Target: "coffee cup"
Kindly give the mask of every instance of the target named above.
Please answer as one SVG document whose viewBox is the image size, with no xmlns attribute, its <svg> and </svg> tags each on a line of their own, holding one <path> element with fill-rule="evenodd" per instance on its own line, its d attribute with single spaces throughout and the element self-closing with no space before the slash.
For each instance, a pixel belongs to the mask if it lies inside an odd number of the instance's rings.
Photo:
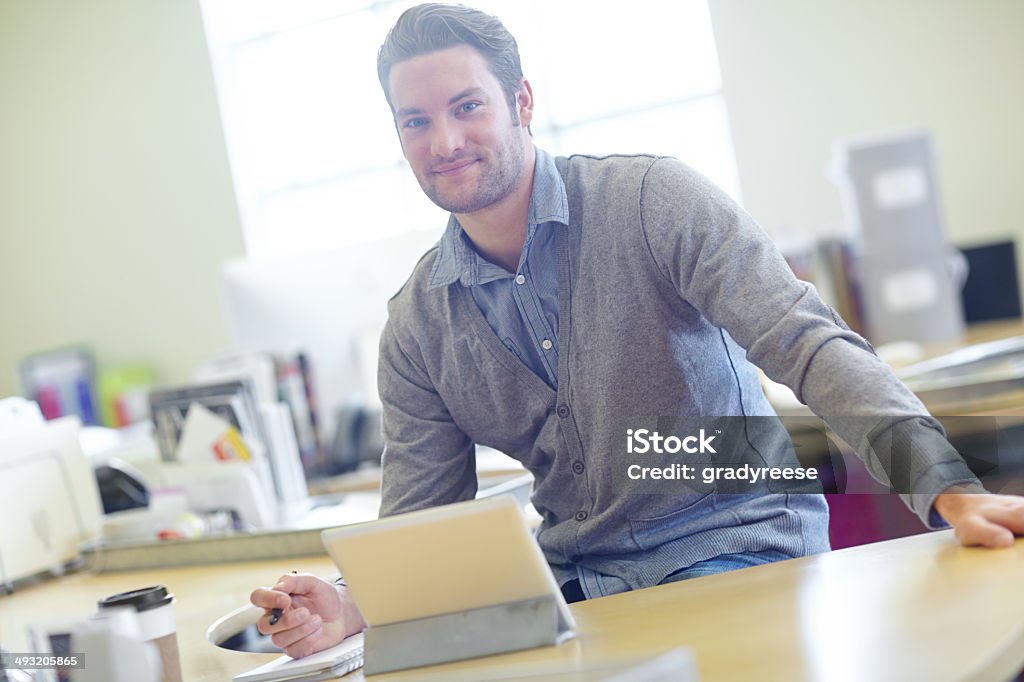
<svg viewBox="0 0 1024 682">
<path fill-rule="evenodd" d="M 98 602 L 99 609 L 130 607 L 136 611 L 139 628 L 142 639 L 154 643 L 159 651 L 161 661 L 163 682 L 182 682 L 177 637 L 172 605 L 174 598 L 163 585 L 157 585 L 106 597 Z"/>
</svg>

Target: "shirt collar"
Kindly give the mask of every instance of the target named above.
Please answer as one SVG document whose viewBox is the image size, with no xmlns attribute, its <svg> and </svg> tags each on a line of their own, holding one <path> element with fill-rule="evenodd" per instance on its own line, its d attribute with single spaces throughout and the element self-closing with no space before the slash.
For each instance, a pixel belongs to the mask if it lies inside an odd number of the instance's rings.
<svg viewBox="0 0 1024 682">
<path fill-rule="evenodd" d="M 481 257 L 473 246 L 453 213 L 439 243 L 438 254 L 427 285 L 428 289 L 449 285 L 457 281 L 466 286 L 473 286 L 481 283 L 481 269 L 486 270 L 492 265 Z M 532 193 L 528 215 L 528 230 L 526 241 L 528 245 L 539 226 L 553 222 L 567 226 L 569 222 L 568 200 L 564 182 L 558 171 L 553 157 L 542 150 L 535 148 L 536 154 Z"/>
</svg>

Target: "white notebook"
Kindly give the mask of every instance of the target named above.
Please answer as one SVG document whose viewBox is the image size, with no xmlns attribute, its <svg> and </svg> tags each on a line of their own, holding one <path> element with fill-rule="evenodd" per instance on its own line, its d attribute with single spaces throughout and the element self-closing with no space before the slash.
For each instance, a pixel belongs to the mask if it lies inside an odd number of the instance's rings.
<svg viewBox="0 0 1024 682">
<path fill-rule="evenodd" d="M 363 633 L 358 633 L 347 638 L 337 645 L 303 658 L 297 659 L 284 655 L 266 664 L 234 677 L 232 682 L 315 682 L 319 680 L 332 680 L 363 666 Z"/>
</svg>

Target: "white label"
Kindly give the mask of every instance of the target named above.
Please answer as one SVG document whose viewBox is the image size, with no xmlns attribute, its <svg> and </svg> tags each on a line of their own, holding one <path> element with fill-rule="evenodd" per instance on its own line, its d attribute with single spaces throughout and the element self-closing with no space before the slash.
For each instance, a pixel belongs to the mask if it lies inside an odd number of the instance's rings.
<svg viewBox="0 0 1024 682">
<path fill-rule="evenodd" d="M 874 200 L 878 207 L 887 210 L 892 210 L 920 205 L 928 198 L 928 183 L 925 175 L 920 167 L 912 166 L 904 166 L 881 172 L 873 178 L 872 183 Z"/>
<path fill-rule="evenodd" d="M 929 270 L 922 268 L 902 272 L 888 277 L 883 281 L 882 288 L 883 300 L 886 308 L 895 313 L 904 313 L 922 310 L 931 307 L 939 300 L 939 287 L 935 277 Z"/>
</svg>

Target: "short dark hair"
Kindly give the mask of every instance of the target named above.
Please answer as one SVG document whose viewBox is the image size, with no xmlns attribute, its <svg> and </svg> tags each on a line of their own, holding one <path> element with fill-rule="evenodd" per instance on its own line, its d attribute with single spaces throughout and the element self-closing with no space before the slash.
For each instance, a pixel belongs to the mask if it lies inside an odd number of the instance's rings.
<svg viewBox="0 0 1024 682">
<path fill-rule="evenodd" d="M 388 34 L 378 53 L 377 67 L 379 79 L 390 108 L 394 110 L 388 83 L 390 71 L 395 64 L 429 53 L 461 45 L 467 45 L 476 49 L 487 61 L 490 70 L 502 86 L 511 107 L 515 109 L 516 95 L 521 89 L 523 76 L 518 47 L 514 38 L 497 17 L 463 5 L 428 3 L 415 6 L 403 12 Z"/>
</svg>

